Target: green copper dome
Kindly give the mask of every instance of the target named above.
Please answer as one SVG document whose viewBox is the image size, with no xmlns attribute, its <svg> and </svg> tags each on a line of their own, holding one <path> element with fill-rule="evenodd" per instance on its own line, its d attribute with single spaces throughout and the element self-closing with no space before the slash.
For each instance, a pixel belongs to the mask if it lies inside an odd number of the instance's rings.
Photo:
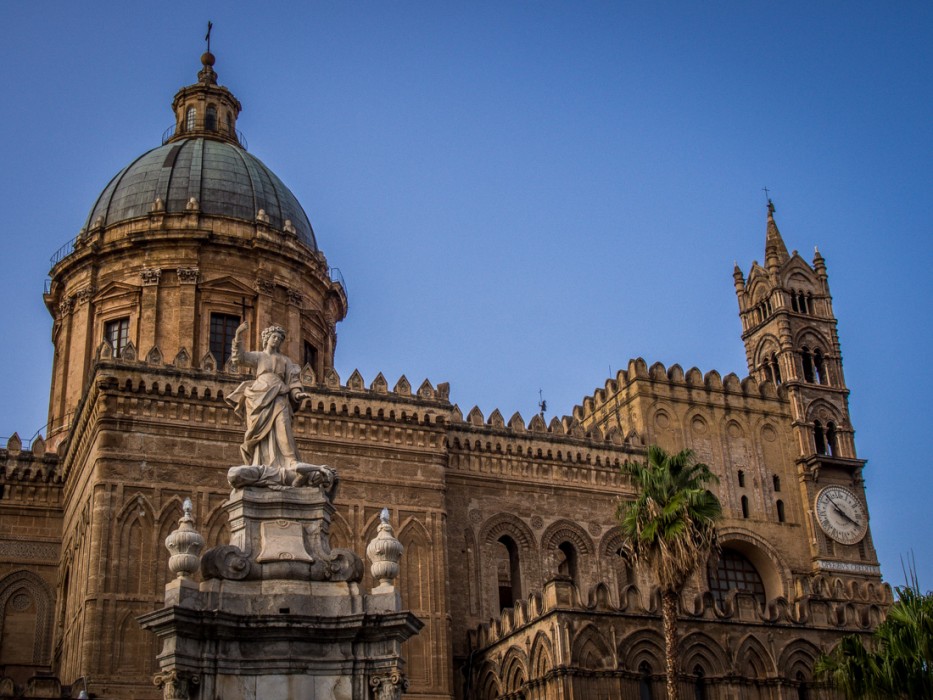
<svg viewBox="0 0 933 700">
<path fill-rule="evenodd" d="M 281 230 L 290 222 L 301 241 L 313 250 L 317 250 L 316 240 L 309 219 L 297 199 L 275 174 L 259 160 L 234 143 L 201 137 L 175 139 L 140 156 L 116 175 L 105 188 L 90 211 L 84 228 L 89 228 L 101 221 L 106 226 L 148 215 L 157 199 L 161 199 L 166 214 L 185 213 L 189 202 L 193 198 L 202 214 L 255 222 L 260 209 L 264 211 L 271 227 Z"/>
</svg>

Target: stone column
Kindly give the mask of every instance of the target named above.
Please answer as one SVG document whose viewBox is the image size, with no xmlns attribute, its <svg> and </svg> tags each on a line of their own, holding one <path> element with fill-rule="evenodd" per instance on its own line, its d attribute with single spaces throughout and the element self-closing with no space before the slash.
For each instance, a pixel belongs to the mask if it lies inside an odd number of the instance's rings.
<svg viewBox="0 0 933 700">
<path fill-rule="evenodd" d="M 178 295 L 178 303 L 176 336 L 178 347 L 174 349 L 172 355 L 183 347 L 187 348 L 192 358 L 200 358 L 207 350 L 200 347 L 198 342 L 196 325 L 197 313 L 197 285 L 199 277 L 199 269 L 195 267 L 178 268 L 176 272 L 179 284 Z M 164 357 L 170 358 L 167 352 Z M 209 323 L 209 319 L 204 320 Z"/>
<path fill-rule="evenodd" d="M 299 291 L 291 289 L 287 289 L 287 317 L 285 321 L 287 332 L 285 354 L 292 358 L 295 358 L 299 365 L 303 366 L 304 360 L 302 349 L 301 315 L 301 311 L 303 304 L 303 298 Z"/>
<path fill-rule="evenodd" d="M 161 270 L 157 268 L 144 268 L 140 273 L 142 288 L 138 326 L 138 350 L 143 359 L 157 343 L 158 303 L 159 283 L 161 275 Z"/>
</svg>

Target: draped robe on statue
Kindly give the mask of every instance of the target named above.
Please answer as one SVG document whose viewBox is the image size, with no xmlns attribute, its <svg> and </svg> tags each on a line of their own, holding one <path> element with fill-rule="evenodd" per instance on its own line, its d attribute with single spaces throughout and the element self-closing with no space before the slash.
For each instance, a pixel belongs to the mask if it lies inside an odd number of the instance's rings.
<svg viewBox="0 0 933 700">
<path fill-rule="evenodd" d="M 299 462 L 292 429 L 292 409 L 290 393 L 293 389 L 301 390 L 300 368 L 285 355 L 265 351 L 253 352 L 235 351 L 234 358 L 237 363 L 257 369 L 255 379 L 243 382 L 226 399 L 235 406 L 235 413 L 244 420 L 247 426 L 243 443 L 240 448 L 244 464 L 259 468 L 254 474 L 250 474 L 250 481 L 256 486 L 282 484 L 286 479 L 286 470 L 294 470 Z"/>
</svg>

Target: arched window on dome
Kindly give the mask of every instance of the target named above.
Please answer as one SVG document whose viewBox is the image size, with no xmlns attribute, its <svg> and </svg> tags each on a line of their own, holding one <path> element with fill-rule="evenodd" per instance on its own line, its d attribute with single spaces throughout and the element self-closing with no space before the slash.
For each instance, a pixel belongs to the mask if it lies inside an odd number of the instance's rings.
<svg viewBox="0 0 933 700">
<path fill-rule="evenodd" d="M 196 127 L 196 107 L 189 107 L 186 114 L 185 131 L 193 131 Z"/>
<path fill-rule="evenodd" d="M 226 124 L 228 133 L 232 136 L 234 133 L 234 124 L 232 115 L 228 110 L 226 113 Z"/>
<path fill-rule="evenodd" d="M 205 123 L 205 129 L 209 131 L 217 131 L 217 116 L 216 107 L 211 105 L 206 108 Z"/>
<path fill-rule="evenodd" d="M 727 547 L 723 547 L 718 558 L 715 568 L 708 568 L 708 583 L 711 594 L 721 607 L 730 591 L 734 590 L 753 595 L 763 608 L 765 604 L 765 590 L 762 578 L 752 562 L 737 550 Z"/>
</svg>

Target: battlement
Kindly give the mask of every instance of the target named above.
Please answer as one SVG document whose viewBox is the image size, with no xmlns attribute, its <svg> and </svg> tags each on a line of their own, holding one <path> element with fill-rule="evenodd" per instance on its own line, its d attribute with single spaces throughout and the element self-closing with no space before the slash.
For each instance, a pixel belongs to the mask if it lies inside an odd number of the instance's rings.
<svg viewBox="0 0 933 700">
<path fill-rule="evenodd" d="M 629 393 L 634 386 L 641 382 L 667 387 L 672 391 L 683 389 L 704 391 L 709 395 L 718 394 L 738 397 L 745 400 L 760 399 L 784 399 L 784 390 L 770 382 L 759 383 L 756 378 L 749 376 L 740 379 L 734 372 L 722 377 L 717 370 L 710 370 L 704 374 L 695 366 L 685 372 L 678 363 L 666 368 L 661 362 L 656 362 L 649 367 L 642 357 L 630 360 L 626 369 L 619 370 L 614 378 L 607 379 L 604 386 L 595 390 L 573 409 L 573 419 L 583 422 L 619 393 Z"/>
</svg>

